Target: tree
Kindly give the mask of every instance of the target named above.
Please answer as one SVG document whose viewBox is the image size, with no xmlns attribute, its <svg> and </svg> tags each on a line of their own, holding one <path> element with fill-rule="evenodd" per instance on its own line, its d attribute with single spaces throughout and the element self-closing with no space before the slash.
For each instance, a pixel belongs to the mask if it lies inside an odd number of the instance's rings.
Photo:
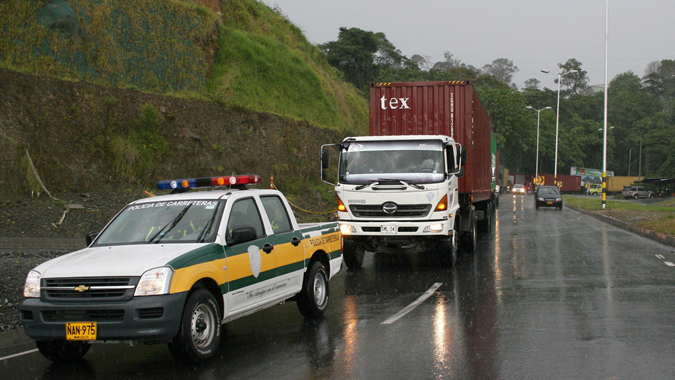
<svg viewBox="0 0 675 380">
<path fill-rule="evenodd" d="M 561 89 L 568 88 L 573 94 L 577 95 L 583 93 L 588 87 L 589 80 L 587 76 L 587 72 L 581 68 L 582 63 L 571 57 L 565 64 L 557 64 L 561 70 Z M 574 73 L 569 73 L 574 70 L 578 71 Z M 555 83 L 557 83 L 557 79 L 556 77 Z"/>
<path fill-rule="evenodd" d="M 345 80 L 361 90 L 367 90 L 369 82 L 376 77 L 377 69 L 375 62 L 375 54 L 378 52 L 382 39 L 371 32 L 355 28 L 346 29 L 348 28 L 341 27 L 337 41 L 331 41 L 318 46 L 326 54 L 326 58 L 330 65 L 334 66 L 343 73 Z"/>
<path fill-rule="evenodd" d="M 490 64 L 483 66 L 483 70 L 486 74 L 491 75 L 498 79 L 500 81 L 510 86 L 512 81 L 512 74 L 519 71 L 519 68 L 512 63 L 514 62 L 505 58 L 500 58 L 495 60 Z"/>
<path fill-rule="evenodd" d="M 541 82 L 538 79 L 534 78 L 530 78 L 524 82 L 524 86 L 523 89 L 528 90 L 538 90 Z"/>
<path fill-rule="evenodd" d="M 662 102 L 664 111 L 672 115 L 674 114 L 673 109 L 675 94 L 675 61 L 671 60 L 662 60 L 655 71 L 645 76 L 643 79 L 647 92 L 657 97 Z"/>
<path fill-rule="evenodd" d="M 453 54 L 445 50 L 444 55 L 445 61 L 440 61 L 433 65 L 432 70 L 443 71 L 447 71 L 456 68 L 462 67 L 463 65 L 459 59 L 453 58 Z"/>
</svg>

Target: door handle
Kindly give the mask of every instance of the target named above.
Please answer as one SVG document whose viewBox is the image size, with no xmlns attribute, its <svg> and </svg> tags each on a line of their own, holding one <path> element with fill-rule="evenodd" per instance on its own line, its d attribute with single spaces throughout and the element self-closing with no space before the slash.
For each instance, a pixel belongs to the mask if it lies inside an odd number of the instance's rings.
<svg viewBox="0 0 675 380">
<path fill-rule="evenodd" d="M 268 254 L 271 253 L 274 248 L 274 246 L 269 243 L 265 243 L 262 248 L 263 251 Z"/>
<path fill-rule="evenodd" d="M 300 243 L 301 241 L 297 236 L 293 236 L 292 240 L 291 238 L 291 243 L 295 246 L 297 247 Z"/>
</svg>

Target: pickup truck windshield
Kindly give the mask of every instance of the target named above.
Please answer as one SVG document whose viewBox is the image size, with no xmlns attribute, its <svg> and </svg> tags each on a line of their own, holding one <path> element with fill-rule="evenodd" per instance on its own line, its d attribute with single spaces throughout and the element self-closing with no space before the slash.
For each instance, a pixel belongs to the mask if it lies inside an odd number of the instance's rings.
<svg viewBox="0 0 675 380">
<path fill-rule="evenodd" d="M 217 200 L 192 200 L 186 201 L 152 202 L 138 204 L 127 206 L 110 224 L 100 235 L 94 245 L 98 246 L 133 244 L 176 243 L 214 242 L 225 202 Z"/>
<path fill-rule="evenodd" d="M 445 178 L 445 171 L 443 144 L 439 141 L 419 140 L 411 140 L 407 141 L 382 141 L 372 142 L 368 141 L 352 142 L 347 148 L 342 150 L 340 158 L 339 175 L 339 182 L 349 184 L 368 184 L 382 180 L 400 180 L 415 184 L 420 184 L 442 182 Z"/>
</svg>

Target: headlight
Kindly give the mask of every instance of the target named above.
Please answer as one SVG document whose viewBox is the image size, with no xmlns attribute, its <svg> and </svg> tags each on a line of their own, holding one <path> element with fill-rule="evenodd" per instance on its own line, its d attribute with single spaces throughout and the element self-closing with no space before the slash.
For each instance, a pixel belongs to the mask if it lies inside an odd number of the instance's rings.
<svg viewBox="0 0 675 380">
<path fill-rule="evenodd" d="M 32 270 L 28 274 L 26 278 L 24 290 L 24 297 L 29 298 L 40 298 L 40 278 L 41 276 L 39 272 Z"/>
<path fill-rule="evenodd" d="M 173 273 L 173 269 L 169 267 L 159 267 L 146 271 L 142 276 L 135 290 L 134 296 L 144 296 L 168 294 L 170 289 L 171 281 Z"/>
<path fill-rule="evenodd" d="M 356 228 L 353 226 L 345 224 L 341 224 L 340 227 L 341 233 L 345 235 L 350 235 L 348 234 L 356 233 Z"/>
</svg>

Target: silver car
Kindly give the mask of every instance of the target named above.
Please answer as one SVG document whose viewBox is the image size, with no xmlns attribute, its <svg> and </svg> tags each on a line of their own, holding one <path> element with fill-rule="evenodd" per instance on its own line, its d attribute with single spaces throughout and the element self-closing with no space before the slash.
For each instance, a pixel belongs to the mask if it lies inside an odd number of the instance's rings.
<svg viewBox="0 0 675 380">
<path fill-rule="evenodd" d="M 654 192 L 648 190 L 643 186 L 625 186 L 622 191 L 622 196 L 626 199 L 632 198 L 636 199 L 641 198 L 654 198 L 655 196 Z"/>
</svg>

